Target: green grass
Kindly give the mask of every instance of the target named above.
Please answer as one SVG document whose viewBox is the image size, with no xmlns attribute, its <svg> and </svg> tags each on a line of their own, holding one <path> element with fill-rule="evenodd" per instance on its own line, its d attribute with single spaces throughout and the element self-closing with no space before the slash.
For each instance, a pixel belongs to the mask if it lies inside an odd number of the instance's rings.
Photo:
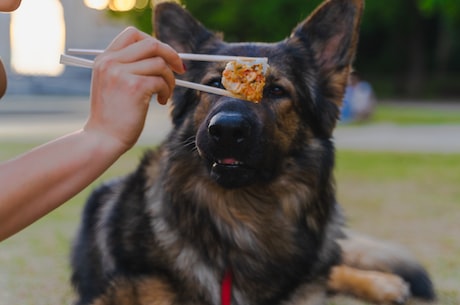
<svg viewBox="0 0 460 305">
<path fill-rule="evenodd" d="M 405 245 L 426 267 L 433 277 L 439 297 L 439 304 L 460 304 L 460 260 L 457 255 L 460 251 L 460 236 L 457 232 L 460 215 L 460 154 L 441 154 L 392 153 L 339 151 L 337 157 L 336 177 L 339 200 L 345 209 L 351 228 Z M 342 300 L 338 304 L 363 304 L 359 302 L 347 303 Z"/>
<path fill-rule="evenodd" d="M 460 214 L 460 154 L 435 154 L 375 153 L 347 151 L 338 151 L 336 172 L 338 197 L 345 209 L 351 227 L 356 230 L 405 245 L 428 269 L 434 280 L 439 296 L 439 304 L 446 305 L 460 304 L 460 237 L 458 233 Z M 56 210 L 19 233 L 0 244 L 0 304 L 43 305 L 71 304 L 72 294 L 68 279 L 69 275 L 68 260 L 69 248 L 79 221 L 82 206 L 93 185 Z M 114 176 L 118 176 L 131 170 L 137 163 L 143 148 L 138 146 L 123 157 L 100 179 L 95 184 Z M 32 147 L 31 144 L 0 143 L 0 160 L 4 160 Z M 349 298 L 339 297 L 331 301 L 330 305 L 360 305 L 367 304 Z"/>
</svg>

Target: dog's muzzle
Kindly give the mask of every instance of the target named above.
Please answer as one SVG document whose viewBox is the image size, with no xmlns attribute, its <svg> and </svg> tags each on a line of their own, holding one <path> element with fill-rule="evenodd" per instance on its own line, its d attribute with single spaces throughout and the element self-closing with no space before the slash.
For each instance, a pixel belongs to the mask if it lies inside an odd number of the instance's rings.
<svg viewBox="0 0 460 305">
<path fill-rule="evenodd" d="M 254 181 L 257 164 L 261 156 L 257 156 L 258 138 L 260 138 L 261 124 L 252 110 L 247 106 L 247 102 L 230 100 L 216 106 L 203 123 L 198 132 L 197 139 L 197 146 L 201 156 L 209 163 L 211 177 L 222 186 L 229 188 L 239 187 L 249 185 Z"/>
</svg>

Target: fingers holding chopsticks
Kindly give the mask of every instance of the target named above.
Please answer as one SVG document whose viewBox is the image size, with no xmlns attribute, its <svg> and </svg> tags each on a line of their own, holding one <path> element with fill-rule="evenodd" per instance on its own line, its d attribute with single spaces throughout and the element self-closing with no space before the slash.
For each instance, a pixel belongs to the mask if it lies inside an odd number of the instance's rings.
<svg viewBox="0 0 460 305">
<path fill-rule="evenodd" d="M 157 100 L 161 104 L 165 104 L 172 93 L 175 85 L 175 79 L 174 74 L 164 59 L 160 57 L 153 57 L 131 62 L 120 62 L 118 57 L 108 52 L 102 54 L 97 57 L 93 64 L 93 83 L 99 79 L 106 82 L 108 86 L 112 87 L 115 92 L 122 89 L 129 92 L 132 98 L 139 96 L 144 97 L 144 102 L 147 103 L 150 101 L 152 95 L 158 94 Z"/>
<path fill-rule="evenodd" d="M 132 85 L 137 92 L 143 92 L 149 101 L 152 94 L 158 93 L 158 103 L 165 104 L 172 93 L 175 85 L 175 81 L 174 72 L 179 73 L 185 72 L 182 62 L 178 55 L 171 47 L 140 31 L 134 28 L 130 27 L 117 36 L 104 52 L 96 57 L 93 66 L 96 75 L 98 70 L 111 70 L 114 78 L 119 78 L 124 75 L 124 85 Z"/>
<path fill-rule="evenodd" d="M 117 51 L 118 58 L 123 62 L 131 62 L 153 57 L 162 57 L 174 72 L 181 74 L 185 72 L 183 63 L 176 51 L 168 45 L 132 27 L 129 27 L 117 36 L 117 38 L 107 47 L 106 52 Z"/>
<path fill-rule="evenodd" d="M 152 95 L 157 94 L 158 103 L 165 104 L 172 93 L 175 85 L 174 72 L 183 73 L 182 62 L 175 51 L 149 36 L 133 28 L 129 28 L 116 37 L 106 50 L 98 55 L 94 61 L 85 59 L 83 66 L 93 69 L 91 89 L 91 112 L 85 127 L 86 131 L 94 131 L 98 134 L 103 134 L 105 139 L 115 139 L 114 143 L 120 143 L 123 150 L 131 147 L 137 140 L 143 128 Z M 75 60 L 74 64 L 81 63 L 82 59 L 63 56 L 64 60 Z"/>
</svg>

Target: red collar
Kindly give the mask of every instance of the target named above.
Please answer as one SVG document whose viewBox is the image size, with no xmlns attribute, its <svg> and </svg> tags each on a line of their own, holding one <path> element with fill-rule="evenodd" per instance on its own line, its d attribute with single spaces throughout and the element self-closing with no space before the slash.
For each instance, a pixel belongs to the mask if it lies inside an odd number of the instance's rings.
<svg viewBox="0 0 460 305">
<path fill-rule="evenodd" d="M 231 305 L 231 301 L 232 283 L 232 274 L 231 269 L 227 269 L 222 280 L 221 285 L 221 305 Z"/>
</svg>

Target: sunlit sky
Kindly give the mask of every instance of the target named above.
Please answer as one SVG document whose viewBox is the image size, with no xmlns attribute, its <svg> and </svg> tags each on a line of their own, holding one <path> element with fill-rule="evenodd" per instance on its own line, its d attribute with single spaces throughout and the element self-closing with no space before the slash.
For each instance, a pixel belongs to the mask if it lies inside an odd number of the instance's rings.
<svg viewBox="0 0 460 305">
<path fill-rule="evenodd" d="M 99 10 L 105 9 L 109 4 L 109 0 L 84 0 L 85 5 L 91 8 Z"/>
<path fill-rule="evenodd" d="M 130 10 L 134 8 L 143 8 L 147 6 L 150 0 L 84 0 L 85 5 L 91 8 L 100 10 L 104 9 L 108 7 L 112 10 L 119 11 L 126 11 Z"/>
</svg>

